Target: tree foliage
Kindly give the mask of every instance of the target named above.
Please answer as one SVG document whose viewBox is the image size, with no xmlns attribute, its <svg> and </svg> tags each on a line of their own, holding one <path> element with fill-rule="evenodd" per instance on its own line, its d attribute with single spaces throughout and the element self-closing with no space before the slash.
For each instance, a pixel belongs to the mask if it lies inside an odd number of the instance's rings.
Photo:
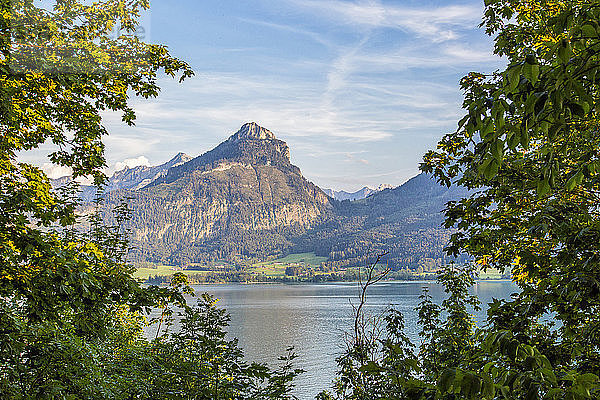
<svg viewBox="0 0 600 400">
<path fill-rule="evenodd" d="M 514 301 L 492 303 L 489 318 L 492 356 L 503 356 L 502 364 L 490 371 L 542 371 L 542 377 L 531 377 L 521 390 L 531 397 L 566 398 L 596 396 L 599 368 L 598 336 L 600 299 L 598 245 L 600 222 L 597 208 L 599 188 L 598 174 L 600 70 L 600 1 L 488 1 L 484 21 L 487 32 L 496 36 L 495 52 L 508 58 L 507 69 L 489 76 L 471 74 L 462 80 L 468 114 L 461 120 L 457 131 L 444 137 L 437 150 L 426 154 L 423 169 L 434 173 L 443 182 L 454 182 L 473 191 L 472 196 L 448 206 L 446 224 L 457 226 L 461 231 L 453 237 L 449 252 L 467 251 L 482 265 L 511 271 L 522 291 Z M 496 379 L 510 390 L 516 390 L 512 382 L 502 382 L 499 374 Z M 493 347 L 507 340 L 510 348 Z"/>
<path fill-rule="evenodd" d="M 96 335 L 102 324 L 95 320 L 100 309 L 105 310 L 115 303 L 126 303 L 138 308 L 152 303 L 147 290 L 142 290 L 130 275 L 131 269 L 123 263 L 123 249 L 114 242 L 119 236 L 95 228 L 87 235 L 80 235 L 72 228 L 76 220 L 74 199 L 53 192 L 44 173 L 33 165 L 16 162 L 20 152 L 39 148 L 43 143 L 52 143 L 56 149 L 49 158 L 60 166 L 72 168 L 74 177 L 92 175 L 99 184 L 104 178 L 100 168 L 105 165 L 102 136 L 108 134 L 102 124 L 101 112 L 105 110 L 121 111 L 125 122 L 133 124 L 134 114 L 128 103 L 130 95 L 150 97 L 158 95 L 157 74 L 161 70 L 169 75 L 180 74 L 182 79 L 193 74 L 184 62 L 170 56 L 164 46 L 144 44 L 132 34 L 139 11 L 149 6 L 146 1 L 123 2 L 107 1 L 86 5 L 78 1 L 57 1 L 52 10 L 37 7 L 29 0 L 1 2 L 0 78 L 0 299 L 19 303 L 25 323 L 60 320 L 65 312 L 79 319 L 76 324 L 78 333 Z M 112 39 L 107 34 L 117 23 L 124 29 L 119 37 Z"/>
<path fill-rule="evenodd" d="M 186 306 L 178 312 L 177 326 L 173 325 L 174 319 L 169 316 L 167 325 L 172 327 L 150 342 L 143 339 L 140 325 L 132 324 L 138 340 L 127 346 L 122 346 L 124 341 L 122 335 L 114 342 L 121 346 L 120 351 L 109 351 L 110 357 L 104 358 L 104 366 L 107 371 L 106 376 L 113 377 L 114 391 L 118 398 L 126 399 L 135 398 L 153 399 L 157 398 L 174 399 L 292 399 L 293 378 L 303 371 L 293 368 L 292 363 L 296 356 L 290 348 L 287 355 L 280 358 L 282 365 L 276 369 L 270 369 L 265 364 L 249 363 L 243 360 L 243 354 L 237 343 L 237 339 L 230 340 L 226 339 L 226 329 L 229 323 L 229 317 L 224 310 L 217 308 L 217 300 L 206 293 L 198 301 L 196 306 Z"/>
</svg>

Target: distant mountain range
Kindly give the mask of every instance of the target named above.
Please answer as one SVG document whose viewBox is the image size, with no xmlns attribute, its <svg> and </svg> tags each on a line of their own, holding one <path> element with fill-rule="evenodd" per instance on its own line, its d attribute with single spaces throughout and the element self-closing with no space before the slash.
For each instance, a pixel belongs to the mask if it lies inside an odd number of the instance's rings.
<svg viewBox="0 0 600 400">
<path fill-rule="evenodd" d="M 348 192 L 343 190 L 337 191 L 330 189 L 322 189 L 325 194 L 334 199 L 339 201 L 350 200 L 350 201 L 363 199 L 377 192 L 387 189 L 391 189 L 394 187 L 391 185 L 381 184 L 377 188 L 373 188 L 366 186 L 359 190 L 355 192 Z"/>
<path fill-rule="evenodd" d="M 138 166 L 131 168 L 127 167 L 114 173 L 108 180 L 103 189 L 106 193 L 121 189 L 140 190 L 159 178 L 164 177 L 171 168 L 182 165 L 193 158 L 183 153 L 178 153 L 175 157 L 163 164 L 156 166 Z M 80 185 L 81 193 L 81 198 L 85 201 L 92 201 L 96 193 L 96 186 Z M 53 187 L 58 187 L 68 183 L 73 179 L 69 176 L 50 180 Z"/>
<path fill-rule="evenodd" d="M 380 186 L 376 189 L 366 187 L 354 193 L 321 189 L 303 177 L 299 168 L 291 164 L 289 147 L 270 131 L 254 123 L 247 123 L 214 149 L 194 158 L 181 153 L 166 163 L 155 167 L 139 166 L 118 171 L 110 179 L 105 189 L 104 217 L 110 222 L 113 217 L 110 208 L 127 196 L 134 213 L 127 227 L 131 229 L 134 248 L 132 254 L 133 260 L 185 265 L 220 259 L 241 263 L 270 256 L 309 251 L 328 258 L 329 264 L 340 267 L 362 264 L 376 252 L 389 251 L 387 260 L 393 268 L 417 268 L 432 269 L 447 261 L 442 251 L 452 232 L 441 227 L 445 202 L 462 197 L 466 193 L 459 189 L 442 187 L 423 173 L 396 188 Z M 93 187 L 82 187 L 82 195 L 86 201 L 93 195 Z M 64 184 L 69 178 L 60 178 L 54 185 Z"/>
<path fill-rule="evenodd" d="M 164 177 L 171 169 L 184 164 L 193 158 L 181 152 L 167 162 L 158 166 L 137 166 L 132 168 L 128 168 L 115 172 L 110 178 L 106 191 L 111 191 L 121 189 L 139 190 L 147 186 L 157 180 Z"/>
</svg>

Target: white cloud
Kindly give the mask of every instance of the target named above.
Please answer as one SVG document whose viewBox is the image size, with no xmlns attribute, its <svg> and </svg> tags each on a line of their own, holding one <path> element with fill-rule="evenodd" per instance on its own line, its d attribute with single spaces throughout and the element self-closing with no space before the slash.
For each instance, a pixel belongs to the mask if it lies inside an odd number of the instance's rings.
<svg viewBox="0 0 600 400">
<path fill-rule="evenodd" d="M 42 169 L 47 176 L 51 179 L 55 179 L 60 178 L 66 176 L 71 176 L 73 172 L 71 168 L 58 165 L 50 163 L 44 163 L 41 169 Z"/>
<path fill-rule="evenodd" d="M 62 177 L 71 176 L 73 172 L 72 168 L 58 165 L 50 163 L 44 163 L 41 168 L 47 176 L 51 179 L 57 179 Z M 94 181 L 92 177 L 80 176 L 74 180 L 80 184 L 87 185 L 92 185 Z"/>
<path fill-rule="evenodd" d="M 440 127 L 456 121 L 460 94 L 455 86 L 446 86 L 432 82 L 406 80 L 399 76 L 395 82 L 392 75 L 368 75 L 359 69 L 353 73 L 350 69 L 342 73 L 337 82 L 279 80 L 268 77 L 218 73 L 206 73 L 185 83 L 185 91 L 175 90 L 167 84 L 161 97 L 151 102 L 136 102 L 137 126 L 133 128 L 124 127 L 117 117 L 111 118 L 111 134 L 106 139 L 108 153 L 113 161 L 137 157 L 141 152 L 156 162 L 168 156 L 156 157 L 157 151 L 169 149 L 174 152 L 183 150 L 193 155 L 206 150 L 217 144 L 247 121 L 255 121 L 268 128 L 285 140 L 292 138 L 329 138 L 354 142 L 370 142 L 384 140 L 416 127 Z M 352 62 L 362 59 L 354 54 Z"/>
<path fill-rule="evenodd" d="M 114 167 L 114 171 L 118 171 L 122 170 L 126 168 L 133 168 L 139 166 L 150 166 L 150 163 L 148 159 L 144 156 L 139 156 L 135 158 L 130 158 L 120 162 L 115 163 Z"/>
<path fill-rule="evenodd" d="M 251 77 L 228 74 L 206 74 L 189 83 L 188 88 L 193 94 L 194 101 L 183 99 L 172 101 L 167 90 L 162 98 L 150 103 L 138 103 L 135 108 L 138 116 L 136 132 L 146 129 L 154 129 L 158 131 L 147 139 L 131 136 L 118 148 L 135 148 L 153 146 L 153 141 L 164 142 L 167 137 L 160 137 L 159 126 L 170 127 L 162 130 L 164 136 L 172 135 L 180 138 L 187 135 L 188 141 L 193 133 L 199 134 L 213 126 L 216 134 L 233 133 L 243 122 L 256 121 L 280 135 L 298 137 L 315 136 L 343 138 L 351 140 L 366 141 L 378 140 L 392 136 L 391 132 L 384 130 L 372 123 L 357 125 L 353 119 L 352 110 L 324 106 L 321 101 L 324 91 L 322 86 L 317 82 L 306 83 L 301 81 L 291 82 L 273 80 L 263 77 Z M 113 136 L 108 136 L 109 147 L 115 142 L 123 140 Z M 222 128 L 229 127 L 227 131 Z"/>
<path fill-rule="evenodd" d="M 84 177 L 79 177 L 75 179 L 76 182 L 82 185 L 86 185 L 89 186 L 94 185 L 94 181 L 93 177 L 89 176 L 82 176 Z"/>
<path fill-rule="evenodd" d="M 335 47 L 335 45 L 330 41 L 326 39 L 323 35 L 313 32 L 309 30 L 296 27 L 291 25 L 287 25 L 275 23 L 253 19 L 247 18 L 239 18 L 241 21 L 282 31 L 284 31 L 300 35 L 311 39 L 315 42 L 327 47 Z M 229 49 L 229 51 L 233 50 L 235 51 L 239 49 Z"/>
<path fill-rule="evenodd" d="M 491 63 L 500 64 L 505 62 L 505 59 L 492 54 L 492 52 L 488 50 L 482 50 L 471 48 L 467 48 L 456 44 L 454 45 L 450 45 L 442 49 L 443 55 L 449 59 L 449 62 L 468 64 L 477 63 Z"/>
<path fill-rule="evenodd" d="M 440 69 L 451 67 L 476 67 L 492 65 L 498 67 L 505 61 L 501 58 L 492 54 L 491 49 L 467 48 L 458 44 L 445 44 L 431 47 L 423 46 L 404 46 L 384 51 L 365 51 L 354 55 L 350 61 L 353 65 L 353 71 L 374 73 L 395 72 L 403 72 L 408 70 L 421 68 Z"/>
<path fill-rule="evenodd" d="M 440 7 L 416 8 L 385 4 L 375 0 L 354 2 L 334 0 L 287 0 L 298 8 L 307 10 L 317 17 L 329 19 L 350 26 L 362 26 L 369 29 L 378 28 L 391 28 L 411 32 L 421 37 L 425 37 L 434 42 L 439 42 L 456 39 L 458 35 L 455 30 L 471 29 L 481 20 L 482 6 L 453 5 Z"/>
</svg>

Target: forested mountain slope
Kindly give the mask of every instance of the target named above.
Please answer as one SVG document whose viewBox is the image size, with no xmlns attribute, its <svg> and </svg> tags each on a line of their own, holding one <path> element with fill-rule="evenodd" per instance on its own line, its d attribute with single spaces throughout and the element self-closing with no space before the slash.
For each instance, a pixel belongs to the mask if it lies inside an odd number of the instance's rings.
<svg viewBox="0 0 600 400">
<path fill-rule="evenodd" d="M 394 269 L 423 267 L 425 269 L 432 269 L 448 261 L 442 251 L 453 231 L 442 228 L 443 216 L 442 211 L 448 201 L 457 199 L 466 195 L 466 191 L 453 187 L 449 189 L 440 185 L 427 175 L 420 174 L 399 187 L 378 192 L 362 200 L 337 202 L 333 218 L 326 223 L 308 232 L 296 241 L 298 248 L 305 250 L 313 249 L 320 255 L 327 256 L 331 264 L 338 267 L 364 264 L 374 255 L 385 251 L 390 252 L 386 259 Z"/>
</svg>

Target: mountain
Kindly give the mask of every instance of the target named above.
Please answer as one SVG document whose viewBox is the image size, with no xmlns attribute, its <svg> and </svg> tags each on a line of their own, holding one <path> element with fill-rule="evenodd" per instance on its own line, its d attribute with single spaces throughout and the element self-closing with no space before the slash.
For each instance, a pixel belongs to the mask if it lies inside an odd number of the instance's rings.
<svg viewBox="0 0 600 400">
<path fill-rule="evenodd" d="M 444 217 L 442 212 L 447 202 L 461 198 L 469 194 L 465 189 L 453 187 L 449 188 L 440 185 L 428 175 L 420 174 L 398 187 L 377 192 L 362 200 L 336 203 L 335 216 L 325 224 L 310 230 L 295 241 L 297 251 L 316 251 L 319 255 L 328 257 L 328 264 L 338 267 L 365 265 L 375 254 L 389 252 L 385 259 L 392 268 L 416 268 L 433 269 L 449 261 L 443 251 L 454 231 L 441 227 Z"/>
<path fill-rule="evenodd" d="M 107 194 L 107 204 L 113 204 L 125 196 L 131 197 L 131 206 L 135 210 L 129 225 L 136 250 L 134 254 L 135 259 L 183 264 L 216 258 L 246 256 L 261 257 L 288 250 L 291 244 L 290 238 L 300 235 L 329 217 L 333 209 L 331 201 L 319 188 L 305 179 L 298 168 L 291 163 L 289 149 L 286 143 L 277 139 L 272 132 L 253 123 L 247 123 L 217 147 L 180 165 L 175 165 L 145 187 L 114 190 Z"/>
<path fill-rule="evenodd" d="M 138 166 L 131 168 L 126 167 L 125 169 L 115 172 L 111 177 L 105 190 L 110 191 L 122 189 L 127 189 L 138 190 L 158 179 L 165 176 L 170 169 L 184 164 L 193 158 L 181 152 L 167 162 L 158 166 Z"/>
<path fill-rule="evenodd" d="M 373 188 L 366 186 L 359 190 L 355 192 L 348 192 L 343 190 L 337 191 L 330 189 L 322 189 L 325 194 L 334 199 L 339 201 L 350 200 L 350 201 L 363 199 L 377 192 L 387 189 L 394 188 L 390 185 L 383 184 L 378 186 L 378 188 Z"/>
<path fill-rule="evenodd" d="M 164 183 L 169 184 L 190 173 L 197 170 L 205 171 L 217 168 L 224 168 L 225 163 L 231 166 L 236 162 L 240 165 L 261 165 L 268 166 L 272 165 L 286 173 L 300 174 L 299 168 L 291 164 L 289 149 L 286 143 L 277 139 L 272 132 L 252 122 L 244 124 L 239 130 L 215 148 L 195 158 L 184 164 L 170 169 L 164 177 L 155 181 L 153 185 Z"/>
<path fill-rule="evenodd" d="M 221 259 L 242 264 L 248 261 L 292 253 L 311 252 L 327 257 L 329 266 L 344 267 L 363 265 L 376 253 L 389 252 L 386 260 L 393 269 L 407 268 L 429 270 L 447 262 L 443 250 L 453 231 L 442 227 L 444 206 L 448 202 L 467 195 L 463 189 L 442 187 L 428 175 L 420 174 L 397 188 L 381 187 L 376 190 L 367 188 L 353 194 L 361 199 L 349 201 L 337 201 L 302 176 L 300 169 L 291 163 L 289 147 L 270 131 L 254 123 L 247 123 L 215 148 L 192 159 L 181 154 L 159 167 L 137 167 L 122 171 L 112 177 L 105 198 L 104 217 L 111 223 L 110 208 L 127 197 L 133 212 L 128 223 L 134 248 L 132 255 L 133 261 L 149 261 L 183 266 Z"/>
<path fill-rule="evenodd" d="M 156 166 L 137 166 L 132 168 L 126 167 L 110 176 L 103 189 L 105 193 L 121 189 L 139 190 L 146 186 L 155 180 L 164 176 L 169 169 L 183 164 L 192 159 L 191 157 L 183 153 L 178 153 L 175 157 L 163 164 Z M 96 193 L 96 187 L 87 185 L 79 185 L 81 199 L 86 202 L 90 202 L 94 200 Z M 55 188 L 68 184 L 72 181 L 72 176 L 65 176 L 57 179 L 51 179 L 51 185 Z"/>
</svg>

